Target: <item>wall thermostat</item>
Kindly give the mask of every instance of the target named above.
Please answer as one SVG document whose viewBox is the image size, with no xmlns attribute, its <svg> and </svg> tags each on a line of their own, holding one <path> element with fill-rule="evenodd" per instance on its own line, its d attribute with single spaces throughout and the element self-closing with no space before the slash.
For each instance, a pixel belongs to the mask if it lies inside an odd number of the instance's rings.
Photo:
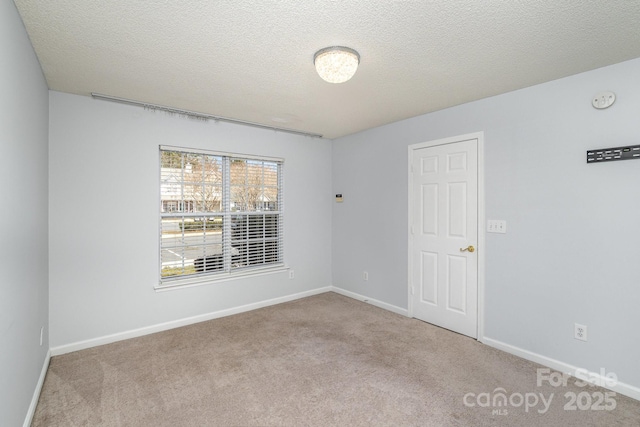
<svg viewBox="0 0 640 427">
<path fill-rule="evenodd" d="M 614 93 L 609 91 L 600 92 L 593 97 L 592 102 L 593 107 L 597 109 L 605 109 L 609 107 L 614 103 L 616 98 Z"/>
</svg>

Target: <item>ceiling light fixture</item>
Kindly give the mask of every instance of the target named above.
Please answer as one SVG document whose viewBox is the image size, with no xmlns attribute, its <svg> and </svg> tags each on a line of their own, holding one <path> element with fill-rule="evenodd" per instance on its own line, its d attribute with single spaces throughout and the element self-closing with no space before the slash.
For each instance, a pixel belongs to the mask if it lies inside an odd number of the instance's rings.
<svg viewBox="0 0 640 427">
<path fill-rule="evenodd" d="M 315 53 L 314 58 L 314 62 L 316 70 L 322 79 L 331 83 L 342 83 L 347 81 L 353 77 L 359 65 L 360 57 L 357 51 L 346 47 L 336 46 L 322 49 Z"/>
</svg>

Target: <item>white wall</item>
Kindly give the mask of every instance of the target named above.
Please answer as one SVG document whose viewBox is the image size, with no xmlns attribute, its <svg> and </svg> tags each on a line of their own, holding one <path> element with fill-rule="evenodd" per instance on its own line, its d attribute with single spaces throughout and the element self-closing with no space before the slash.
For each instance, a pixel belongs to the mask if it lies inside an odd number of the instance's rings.
<svg viewBox="0 0 640 427">
<path fill-rule="evenodd" d="M 53 348 L 155 325 L 330 286 L 331 276 L 331 141 L 224 123 L 204 122 L 80 96 L 50 92 L 50 278 L 51 344 Z M 159 166 L 158 145 L 170 145 L 239 153 L 281 157 L 285 159 L 285 261 L 295 272 L 295 279 L 289 280 L 286 272 L 163 292 L 153 291 L 158 279 Z"/>
<path fill-rule="evenodd" d="M 0 137 L 2 165 L 0 169 L 0 198 L 2 205 L 0 212 L 0 269 L 2 273 L 0 288 L 0 425 L 8 426 L 22 425 L 29 407 L 48 351 L 48 227 L 47 216 L 48 198 L 47 183 L 48 153 L 48 89 L 30 42 L 13 2 L 5 1 L 0 3 L 0 95 Z M 41 326 L 45 328 L 43 346 L 39 344 Z"/>
<path fill-rule="evenodd" d="M 407 222 L 408 188 L 407 147 L 412 144 L 479 131 L 485 131 L 486 219 L 506 219 L 508 234 L 486 234 L 486 273 L 486 337 L 596 373 L 601 368 L 616 373 L 621 381 L 640 388 L 640 341 L 637 326 L 640 322 L 640 250 L 640 159 L 587 166 L 586 149 L 640 144 L 640 58 L 620 64 L 384 126 L 333 141 L 333 193 L 343 193 L 346 202 L 333 205 L 333 285 L 403 308 L 407 308 Z M 599 111 L 590 106 L 591 97 L 601 90 L 613 90 L 619 99 L 610 109 Z M 588 326 L 589 342 L 581 342 L 572 338 L 574 321 Z M 369 282 L 361 281 L 362 270 L 369 270 Z"/>
</svg>

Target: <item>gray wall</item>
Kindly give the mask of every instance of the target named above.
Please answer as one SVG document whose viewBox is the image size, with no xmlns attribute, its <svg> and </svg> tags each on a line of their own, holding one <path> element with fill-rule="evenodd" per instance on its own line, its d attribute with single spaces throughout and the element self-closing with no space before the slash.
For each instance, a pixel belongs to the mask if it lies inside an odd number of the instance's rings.
<svg viewBox="0 0 640 427">
<path fill-rule="evenodd" d="M 2 151 L 2 165 L 0 169 L 0 198 L 2 205 L 0 212 L 0 234 L 1 242 L 0 269 L 2 276 L 0 287 L 0 425 L 7 426 L 21 425 L 28 410 L 48 349 L 48 192 L 47 188 L 48 158 L 48 89 L 27 35 L 13 2 L 4 0 L 0 5 L 0 141 Z M 41 347 L 39 341 L 41 327 L 44 327 L 44 341 Z"/>
<path fill-rule="evenodd" d="M 640 127 L 640 59 L 373 129 L 331 142 L 221 123 L 206 123 L 55 92 L 49 94 L 35 55 L 12 1 L 0 5 L 0 136 L 3 152 L 0 222 L 3 280 L 0 292 L 0 425 L 22 424 L 49 348 L 235 307 L 333 285 L 402 308 L 407 308 L 407 145 L 477 131 L 485 131 L 486 218 L 507 220 L 507 235 L 487 234 L 486 250 L 486 337 L 595 372 L 604 367 L 629 385 L 640 386 L 640 343 L 635 327 L 640 321 L 639 253 L 636 248 L 640 237 L 640 160 L 586 166 L 586 149 L 639 143 Z M 165 292 L 153 291 L 158 275 L 157 147 L 161 144 L 285 157 L 286 261 L 297 273 L 293 281 L 281 273 Z M 598 111 L 589 106 L 592 95 L 603 89 L 616 91 L 619 100 L 608 110 Z M 572 339 L 574 321 L 589 326 L 588 343 Z M 345 203 L 332 203 L 334 193 L 344 193 Z M 369 271 L 369 282 L 360 279 L 363 269 Z M 43 346 L 39 345 L 40 327 L 45 329 Z M 50 344 L 48 300 L 51 308 Z"/>
<path fill-rule="evenodd" d="M 50 92 L 50 227 L 51 253 L 50 272 L 51 344 L 52 348 L 209 313 L 330 286 L 331 276 L 331 141 L 211 121 L 205 122 L 59 92 Z M 162 292 L 153 291 L 158 280 L 159 174 L 158 145 L 169 145 L 285 158 L 284 190 L 285 202 L 285 261 L 295 272 L 295 279 L 289 280 L 286 272 Z"/>
<path fill-rule="evenodd" d="M 407 220 L 408 190 L 407 146 L 412 144 L 484 130 L 485 136 L 486 219 L 506 219 L 508 234 L 486 234 L 486 272 L 485 337 L 597 373 L 601 367 L 617 374 L 621 382 L 640 387 L 640 341 L 637 326 L 640 322 L 640 250 L 640 161 L 634 160 L 586 166 L 585 150 L 640 143 L 640 59 L 635 60 L 373 129 L 333 141 L 333 193 L 343 193 L 345 201 L 333 207 L 333 285 L 407 309 Z M 601 90 L 613 90 L 619 99 L 610 109 L 599 111 L 590 106 L 591 97 Z M 589 342 L 581 342 L 572 338 L 574 321 L 588 326 Z M 369 282 L 360 279 L 363 269 L 369 271 Z"/>
</svg>

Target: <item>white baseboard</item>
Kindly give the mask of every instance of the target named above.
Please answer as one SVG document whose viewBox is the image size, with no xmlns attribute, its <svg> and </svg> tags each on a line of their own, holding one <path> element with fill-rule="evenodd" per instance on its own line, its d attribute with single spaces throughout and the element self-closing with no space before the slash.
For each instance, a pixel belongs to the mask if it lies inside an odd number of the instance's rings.
<svg viewBox="0 0 640 427">
<path fill-rule="evenodd" d="M 583 369 L 551 358 L 496 340 L 484 336 L 480 342 L 495 348 L 520 357 L 527 360 L 537 363 L 555 370 L 576 377 L 578 370 L 581 374 L 579 378 L 584 379 L 588 378 L 594 380 L 593 382 L 615 392 L 640 401 L 640 388 L 618 381 L 612 386 L 607 386 L 607 379 L 603 377 L 600 373 L 588 372 Z"/>
<path fill-rule="evenodd" d="M 87 340 L 51 348 L 50 352 L 52 356 L 56 356 L 93 347 L 163 331 L 183 326 L 241 313 L 265 307 L 295 300 L 306 297 L 328 292 L 332 290 L 330 286 L 321 288 L 248 304 L 241 306 L 172 321 L 104 336 Z"/>
<path fill-rule="evenodd" d="M 408 315 L 408 310 L 374 299 L 334 286 L 330 286 L 330 290 L 347 297 L 368 303 L 375 306 L 407 317 Z"/>
<path fill-rule="evenodd" d="M 39 399 L 49 365 L 51 356 L 51 350 L 49 350 L 46 355 L 41 372 L 40 376 L 33 394 L 32 398 L 23 426 L 28 427 L 31 425 Z"/>
</svg>

